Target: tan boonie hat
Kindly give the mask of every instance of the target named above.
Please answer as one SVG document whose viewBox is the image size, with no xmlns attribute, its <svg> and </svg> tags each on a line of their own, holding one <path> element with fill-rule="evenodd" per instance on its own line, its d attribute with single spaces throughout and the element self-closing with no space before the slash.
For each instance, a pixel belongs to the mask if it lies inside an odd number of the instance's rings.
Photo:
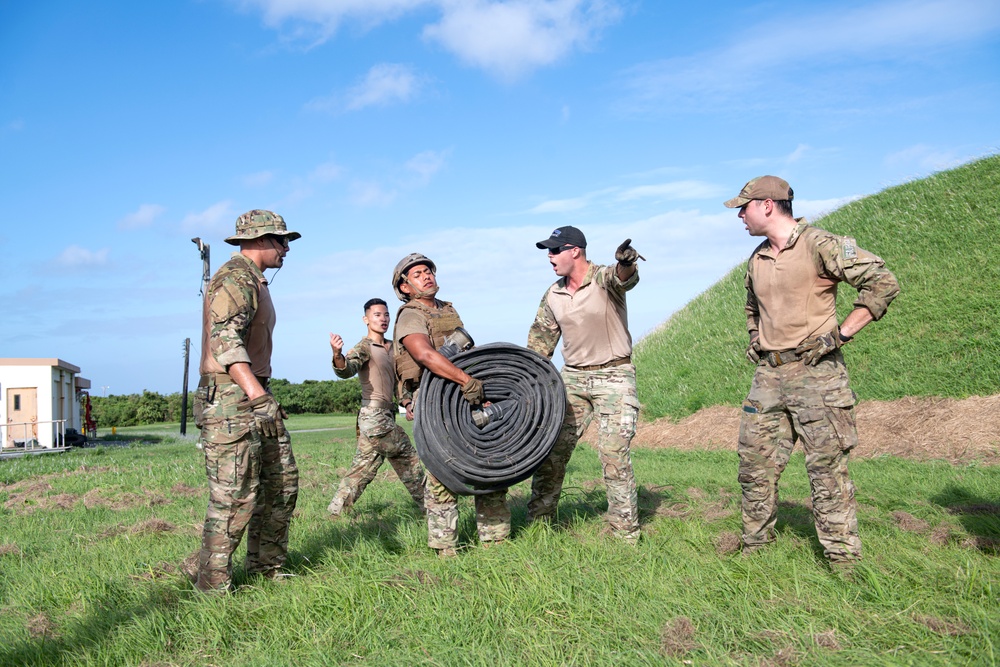
<svg viewBox="0 0 1000 667">
<path fill-rule="evenodd" d="M 301 237 L 300 233 L 287 230 L 284 219 L 279 215 L 270 211 L 254 209 L 243 214 L 236 220 L 236 233 L 224 240 L 231 245 L 239 245 L 240 241 L 255 239 L 266 235 L 285 236 L 289 242 Z"/>
<path fill-rule="evenodd" d="M 731 208 L 739 208 L 754 200 L 772 199 L 776 201 L 783 200 L 793 201 L 793 190 L 785 180 L 775 176 L 765 175 L 753 179 L 745 184 L 738 196 L 724 202 L 724 206 Z"/>
</svg>

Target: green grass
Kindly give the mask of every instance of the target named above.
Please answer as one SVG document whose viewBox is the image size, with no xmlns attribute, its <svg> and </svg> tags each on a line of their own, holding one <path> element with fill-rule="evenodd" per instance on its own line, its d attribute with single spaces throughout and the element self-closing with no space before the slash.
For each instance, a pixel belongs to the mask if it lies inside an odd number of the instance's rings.
<svg viewBox="0 0 1000 667">
<path fill-rule="evenodd" d="M 301 473 L 301 492 L 291 535 L 289 571 L 295 576 L 283 583 L 249 582 L 237 568 L 238 593 L 223 600 L 196 594 L 175 567 L 197 548 L 207 498 L 202 456 L 190 442 L 90 449 L 0 462 L 0 665 L 534 665 L 789 664 L 814 665 L 902 664 L 996 664 L 1000 649 L 1000 564 L 996 556 L 1000 527 L 995 501 L 1000 495 L 1000 468 L 923 463 L 887 458 L 853 462 L 866 560 L 850 579 L 827 570 L 806 507 L 808 484 L 801 455 L 794 456 L 784 476 L 778 544 L 751 557 L 717 553 L 717 544 L 739 533 L 739 495 L 735 453 L 636 450 L 644 538 L 634 549 L 602 534 L 605 496 L 596 454 L 584 444 L 574 454 L 560 507 L 561 525 L 525 527 L 526 485 L 513 489 L 514 539 L 490 550 L 477 547 L 471 499 L 461 500 L 460 535 L 466 547 L 455 559 L 439 560 L 426 548 L 426 529 L 401 484 L 380 474 L 350 515 L 332 523 L 324 509 L 354 449 L 351 430 L 297 433 L 293 438 Z M 303 421 L 313 428 L 341 426 L 345 417 L 313 417 Z M 917 530 L 903 530 L 899 517 L 909 518 Z"/>
<path fill-rule="evenodd" d="M 856 238 L 860 246 L 882 257 L 898 279 L 902 290 L 883 320 L 868 326 L 844 349 L 854 388 L 862 399 L 890 400 L 907 396 L 962 397 L 1000 393 L 1000 331 L 996 316 L 1000 295 L 1000 156 L 994 156 L 921 180 L 894 187 L 848 205 L 816 222 L 819 227 Z M 749 389 L 753 368 L 743 357 L 746 345 L 744 267 L 742 263 L 635 346 L 639 393 L 646 419 L 668 416 L 677 419 L 710 405 L 738 405 Z M 842 286 L 837 297 L 840 320 L 850 311 L 856 292 L 849 286 Z M 747 239 L 747 256 L 759 239 Z"/>
</svg>

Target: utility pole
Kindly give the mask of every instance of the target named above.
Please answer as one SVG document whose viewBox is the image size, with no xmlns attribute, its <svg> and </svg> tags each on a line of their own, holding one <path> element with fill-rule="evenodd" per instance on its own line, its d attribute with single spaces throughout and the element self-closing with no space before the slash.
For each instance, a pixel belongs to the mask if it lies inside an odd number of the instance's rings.
<svg viewBox="0 0 1000 667">
<path fill-rule="evenodd" d="M 210 248 L 209 244 L 203 242 L 198 236 L 190 240 L 198 247 L 203 266 L 200 296 L 202 296 L 202 320 L 206 319 L 205 312 L 207 294 L 211 277 L 210 262 Z M 183 411 L 181 425 L 181 434 L 185 436 L 186 428 L 186 412 L 188 389 L 188 362 L 190 347 L 190 338 L 185 340 L 185 363 L 184 372 Z M 196 446 L 200 449 L 202 448 L 200 438 Z M 202 321 L 199 326 L 204 326 Z"/>
<path fill-rule="evenodd" d="M 186 338 L 184 342 L 184 352 L 183 356 L 184 360 L 183 387 L 180 432 L 182 436 L 186 436 L 188 394 L 188 385 L 190 346 L 190 338 Z"/>
</svg>

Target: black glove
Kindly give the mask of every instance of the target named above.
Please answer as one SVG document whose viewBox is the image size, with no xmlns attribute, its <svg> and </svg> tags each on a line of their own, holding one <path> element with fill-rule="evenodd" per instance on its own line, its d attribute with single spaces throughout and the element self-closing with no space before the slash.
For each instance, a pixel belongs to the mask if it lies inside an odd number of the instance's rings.
<svg viewBox="0 0 1000 667">
<path fill-rule="evenodd" d="M 286 415 L 271 393 L 266 393 L 249 402 L 258 432 L 263 437 L 276 438 L 285 433 L 282 417 Z"/>
<path fill-rule="evenodd" d="M 464 397 L 470 404 L 474 406 L 483 403 L 485 398 L 483 383 L 478 379 L 470 377 L 469 381 L 464 384 L 461 390 Z"/>
<path fill-rule="evenodd" d="M 617 262 L 623 266 L 632 266 L 640 255 L 635 249 L 631 247 L 631 239 L 629 238 L 624 241 L 617 249 L 615 255 Z"/>
<path fill-rule="evenodd" d="M 762 351 L 759 345 L 759 335 L 755 335 L 751 337 L 749 345 L 746 350 L 746 358 L 752 363 L 756 365 L 760 360 Z"/>
<path fill-rule="evenodd" d="M 841 343 L 838 330 L 835 330 L 821 335 L 809 338 L 802 342 L 795 351 L 806 365 L 816 365 L 827 355 L 839 348 Z"/>
</svg>

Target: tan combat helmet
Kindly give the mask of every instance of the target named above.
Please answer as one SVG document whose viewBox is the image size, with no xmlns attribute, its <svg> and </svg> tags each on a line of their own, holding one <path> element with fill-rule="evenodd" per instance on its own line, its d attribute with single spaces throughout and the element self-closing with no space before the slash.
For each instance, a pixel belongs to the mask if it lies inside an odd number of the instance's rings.
<svg viewBox="0 0 1000 667">
<path fill-rule="evenodd" d="M 411 298 L 400 290 L 400 286 L 406 273 L 414 266 L 421 264 L 425 264 L 430 268 L 431 272 L 436 274 L 436 265 L 431 260 L 421 253 L 411 253 L 398 262 L 394 270 L 392 284 L 393 289 L 398 298 L 405 302 Z"/>
<path fill-rule="evenodd" d="M 236 220 L 236 233 L 224 240 L 231 245 L 238 245 L 241 241 L 255 239 L 267 235 L 271 235 L 287 237 L 288 242 L 302 237 L 300 233 L 287 230 L 284 219 L 279 215 L 270 211 L 254 209 L 243 214 Z"/>
</svg>

